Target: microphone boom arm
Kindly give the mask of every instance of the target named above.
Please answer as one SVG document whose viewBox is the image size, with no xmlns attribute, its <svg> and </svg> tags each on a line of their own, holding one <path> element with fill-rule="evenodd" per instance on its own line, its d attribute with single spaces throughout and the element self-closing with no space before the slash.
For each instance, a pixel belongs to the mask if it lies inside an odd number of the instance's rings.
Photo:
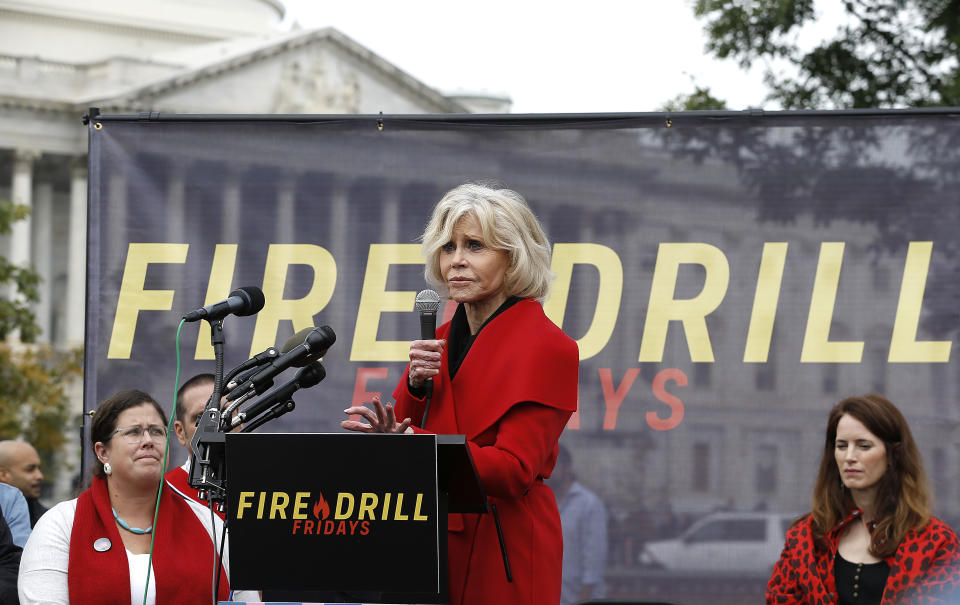
<svg viewBox="0 0 960 605">
<path fill-rule="evenodd" d="M 240 431 L 244 433 L 252 431 L 269 421 L 279 417 L 295 409 L 296 404 L 291 398 L 276 404 L 266 412 L 256 418 L 248 424 L 244 424 Z"/>
</svg>

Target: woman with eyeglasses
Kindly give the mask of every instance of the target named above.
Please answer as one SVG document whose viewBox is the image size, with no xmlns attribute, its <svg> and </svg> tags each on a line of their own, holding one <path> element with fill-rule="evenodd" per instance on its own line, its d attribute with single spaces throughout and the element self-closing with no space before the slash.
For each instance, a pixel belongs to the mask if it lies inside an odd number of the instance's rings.
<svg viewBox="0 0 960 605">
<path fill-rule="evenodd" d="M 174 493 L 169 487 L 162 490 L 154 529 L 158 489 L 162 484 L 164 450 L 167 432 L 165 412 L 149 394 L 138 390 L 120 391 L 103 402 L 92 416 L 91 439 L 96 458 L 92 485 L 77 498 L 54 506 L 38 521 L 23 551 L 18 584 L 21 605 L 54 603 L 143 604 L 210 604 L 213 598 L 214 535 L 220 541 L 222 524 L 219 518 L 211 520 L 211 511 Z M 218 601 L 230 598 L 226 548 L 219 581 Z M 255 592 L 248 595 L 237 593 L 238 600 L 258 600 Z"/>
</svg>

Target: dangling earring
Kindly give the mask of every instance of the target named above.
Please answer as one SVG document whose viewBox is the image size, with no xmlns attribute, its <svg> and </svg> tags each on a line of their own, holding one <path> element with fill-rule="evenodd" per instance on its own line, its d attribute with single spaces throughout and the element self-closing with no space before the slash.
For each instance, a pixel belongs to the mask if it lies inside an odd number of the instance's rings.
<svg viewBox="0 0 960 605">
<path fill-rule="evenodd" d="M 103 462 L 103 467 L 104 473 L 108 476 L 112 474 L 112 468 L 109 462 L 105 462 L 104 464 Z"/>
</svg>

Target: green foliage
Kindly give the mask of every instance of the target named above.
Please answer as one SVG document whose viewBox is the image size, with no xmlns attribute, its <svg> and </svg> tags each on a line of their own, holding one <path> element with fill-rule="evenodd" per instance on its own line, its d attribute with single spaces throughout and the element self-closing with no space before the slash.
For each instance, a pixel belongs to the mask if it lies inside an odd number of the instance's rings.
<svg viewBox="0 0 960 605">
<path fill-rule="evenodd" d="M 19 437 L 32 444 L 48 465 L 45 471 L 49 478 L 56 474 L 58 457 L 66 438 L 64 430 L 69 419 L 69 400 L 62 386 L 82 374 L 83 349 L 59 352 L 46 345 L 22 345 L 14 347 L 0 342 L 0 440 Z"/>
<path fill-rule="evenodd" d="M 694 11 L 698 17 L 706 19 L 707 50 L 717 57 L 735 59 L 745 70 L 760 60 L 765 66 L 765 79 L 770 91 L 767 100 L 779 102 L 785 109 L 848 108 L 960 105 L 960 67 L 956 61 L 960 48 L 960 0 L 844 0 L 845 20 L 836 29 L 833 36 L 823 39 L 812 48 L 802 48 L 797 35 L 803 27 L 815 23 L 818 17 L 813 0 L 697 0 Z M 775 68 L 777 64 L 791 66 L 795 74 L 786 74 Z"/>
<path fill-rule="evenodd" d="M 69 400 L 63 388 L 82 373 L 83 349 L 60 352 L 47 345 L 0 342 L 0 439 L 21 438 L 32 444 L 46 463 L 45 474 L 50 478 L 56 475 L 60 452 L 65 441 L 65 430 L 69 416 Z M 38 301 L 40 277 L 31 267 L 17 267 L 0 255 L 0 287 L 10 287 L 13 295 L 0 299 L 0 340 L 5 341 L 13 331 L 18 330 L 21 343 L 31 343 L 40 332 L 29 305 Z M 28 207 L 0 200 L 0 234 L 9 234 L 14 222 L 28 216 Z"/>
<path fill-rule="evenodd" d="M 40 331 L 33 314 L 28 305 L 39 300 L 38 286 L 41 278 L 31 267 L 17 267 L 0 255 L 0 286 L 12 284 L 19 295 L 0 298 L 0 339 L 5 339 L 12 331 L 19 329 L 21 342 L 33 342 Z M 8 201 L 0 200 L 0 234 L 9 234 L 13 223 L 26 217 L 30 211 L 26 206 L 14 204 Z"/>
<path fill-rule="evenodd" d="M 727 109 L 726 102 L 711 95 L 709 88 L 697 86 L 692 94 L 682 94 L 667 102 L 661 107 L 661 111 L 671 111 L 718 110 L 723 110 Z"/>
</svg>

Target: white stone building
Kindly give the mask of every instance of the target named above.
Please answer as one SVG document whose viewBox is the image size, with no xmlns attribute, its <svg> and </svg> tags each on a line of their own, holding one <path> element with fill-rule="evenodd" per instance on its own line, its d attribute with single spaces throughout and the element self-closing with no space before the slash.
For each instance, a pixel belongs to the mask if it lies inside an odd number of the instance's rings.
<svg viewBox="0 0 960 605">
<path fill-rule="evenodd" d="M 32 264 L 43 278 L 40 305 L 35 309 L 43 340 L 62 347 L 84 344 L 84 316 L 87 182 L 86 167 L 87 133 L 81 119 L 91 106 L 105 113 L 157 112 L 219 114 L 328 113 L 390 114 L 498 112 L 509 111 L 510 100 L 502 97 L 447 96 L 424 84 L 333 28 L 282 31 L 284 8 L 280 0 L 163 0 L 93 0 L 81 3 L 64 0 L 0 0 L 0 198 L 31 207 L 31 219 L 15 223 L 13 234 L 0 238 L 0 252 L 19 265 Z M 77 413 L 83 410 L 79 387 L 75 391 Z"/>
<path fill-rule="evenodd" d="M 390 114 L 500 112 L 509 110 L 509 98 L 443 94 L 412 77 L 334 29 L 280 31 L 284 10 L 279 0 L 129 1 L 0 0 L 0 197 L 32 206 L 32 220 L 18 223 L 12 236 L 0 239 L 0 252 L 20 264 L 32 263 L 44 278 L 38 315 L 44 339 L 61 347 L 83 344 L 86 234 L 86 130 L 80 118 L 91 106 L 111 114 L 149 111 L 210 114 L 327 113 Z M 885 391 L 896 401 L 917 401 L 913 414 L 923 420 L 915 426 L 942 506 L 954 514 L 960 491 L 955 482 L 960 450 L 955 437 L 960 418 L 958 376 L 944 376 L 945 364 L 916 368 L 888 364 L 884 343 L 891 319 L 860 314 L 850 323 L 838 323 L 835 339 L 869 339 L 863 364 L 816 364 L 798 368 L 797 334 L 779 333 L 776 340 L 788 343 L 772 352 L 769 362 L 731 371 L 718 364 L 689 364 L 684 350 L 669 362 L 690 372 L 688 420 L 673 434 L 653 433 L 644 422 L 646 409 L 623 410 L 616 434 L 600 429 L 601 401 L 584 401 L 584 428 L 564 437 L 581 452 L 591 452 L 589 483 L 606 497 L 614 516 L 626 516 L 641 500 L 651 507 L 666 499 L 694 514 L 730 502 L 743 509 L 762 502 L 776 509 L 791 509 L 807 499 L 826 409 L 846 392 Z M 734 176 L 711 173 L 731 167 L 706 165 L 694 171 L 644 177 L 644 199 L 638 204 L 638 183 L 605 182 L 604 199 L 625 199 L 623 207 L 606 208 L 609 219 L 599 224 L 584 223 L 575 241 L 613 241 L 630 258 L 643 258 L 630 282 L 649 283 L 656 260 L 652 242 L 689 241 L 719 242 L 734 267 L 755 264 L 759 250 L 740 245 L 740 240 L 754 238 L 755 221 L 737 213 L 748 193 L 739 187 L 718 190 L 717 183 L 736 183 Z M 763 241 L 799 241 L 790 252 L 797 272 L 813 275 L 821 241 L 850 241 L 852 271 L 860 281 L 856 303 L 866 305 L 871 297 L 895 300 L 903 259 L 882 257 L 875 267 L 865 261 L 874 233 L 861 225 L 838 223 L 827 229 L 804 224 L 766 226 Z M 734 343 L 724 357 L 739 364 L 747 316 L 735 310 L 750 306 L 755 284 L 748 281 L 732 289 L 731 301 L 710 319 L 716 342 Z M 570 169 L 548 192 L 557 216 L 569 214 L 591 198 L 593 181 Z M 805 290 L 794 287 L 783 299 L 800 302 L 783 310 L 781 323 L 802 327 L 806 322 Z M 625 311 L 624 330 L 634 335 L 643 331 L 642 289 Z M 683 179 L 686 188 L 665 201 L 646 189 L 647 181 Z M 651 141 L 640 147 L 651 174 L 671 159 Z M 380 224 L 385 241 L 396 240 L 398 204 L 392 204 Z M 622 162 L 637 165 L 635 141 L 624 139 Z M 589 143 L 589 137 L 570 132 L 572 149 Z M 712 215 L 700 203 L 708 196 L 717 202 Z M 636 360 L 637 350 L 618 351 L 621 359 Z M 643 225 L 643 238 L 636 238 L 633 225 Z M 170 179 L 172 193 L 179 190 L 175 173 Z M 655 212 L 666 201 L 672 212 Z M 738 407 L 715 404 L 743 401 Z M 292 200 L 286 190 L 277 199 Z M 556 156 L 536 161 L 556 162 Z"/>
</svg>

